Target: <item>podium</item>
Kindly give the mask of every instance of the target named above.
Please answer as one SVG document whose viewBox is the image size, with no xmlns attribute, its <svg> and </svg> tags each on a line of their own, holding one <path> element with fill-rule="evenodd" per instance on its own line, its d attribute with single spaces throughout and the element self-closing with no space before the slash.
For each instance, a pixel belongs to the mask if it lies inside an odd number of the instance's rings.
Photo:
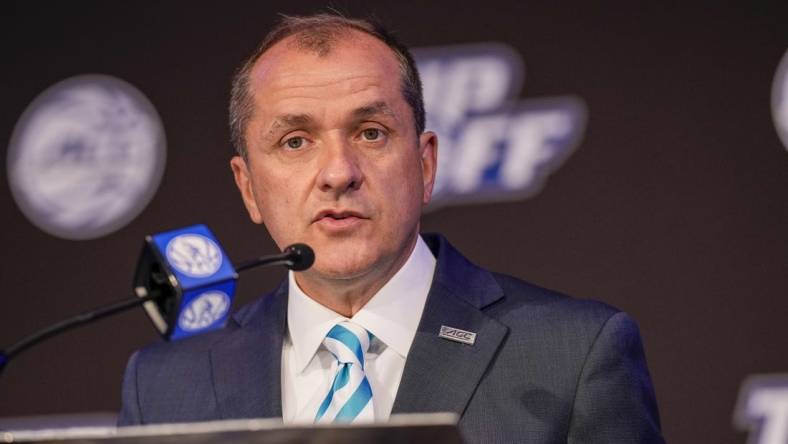
<svg viewBox="0 0 788 444">
<path fill-rule="evenodd" d="M 387 444 L 401 443 L 420 444 L 462 444 L 457 422 L 457 415 L 450 413 L 392 415 L 388 422 L 360 425 L 283 425 L 280 419 L 258 419 L 217 421 L 194 423 L 160 424 L 117 428 L 113 427 L 80 427 L 60 429 L 22 430 L 0 431 L 0 442 L 30 442 L 60 444 L 155 444 L 206 444 L 215 443 L 238 444 L 332 444 L 376 443 Z"/>
</svg>

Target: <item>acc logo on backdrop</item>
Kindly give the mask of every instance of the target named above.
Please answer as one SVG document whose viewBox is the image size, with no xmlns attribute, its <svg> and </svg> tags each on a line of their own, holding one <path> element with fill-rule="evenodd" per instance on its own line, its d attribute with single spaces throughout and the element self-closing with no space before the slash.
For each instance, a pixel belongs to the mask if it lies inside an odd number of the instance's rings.
<svg viewBox="0 0 788 444">
<path fill-rule="evenodd" d="M 505 44 L 484 44 L 416 49 L 414 54 L 423 83 L 428 128 L 439 134 L 439 163 L 431 208 L 447 204 L 522 199 L 538 193 L 547 179 L 571 154 L 580 142 L 585 129 L 586 107 L 581 99 L 570 96 L 517 100 L 524 82 L 524 63 L 519 54 Z"/>
<path fill-rule="evenodd" d="M 788 50 L 779 65 L 773 82 L 772 91 L 772 110 L 773 120 L 780 138 L 784 146 L 788 149 Z"/>
<path fill-rule="evenodd" d="M 783 444 L 788 443 L 788 374 L 774 374 L 770 375 L 751 375 L 745 381 L 740 390 L 734 413 L 734 423 L 740 430 L 750 430 L 748 444 Z"/>
<path fill-rule="evenodd" d="M 64 80 L 45 90 L 27 108 L 15 127 L 9 148 L 7 166 L 10 185 L 14 198 L 21 210 L 32 223 L 48 233 L 67 239 L 89 239 L 108 234 L 124 226 L 139 214 L 153 197 L 163 174 L 166 157 L 165 137 L 162 124 L 156 111 L 146 97 L 131 85 L 117 78 L 101 75 L 83 75 Z"/>
</svg>

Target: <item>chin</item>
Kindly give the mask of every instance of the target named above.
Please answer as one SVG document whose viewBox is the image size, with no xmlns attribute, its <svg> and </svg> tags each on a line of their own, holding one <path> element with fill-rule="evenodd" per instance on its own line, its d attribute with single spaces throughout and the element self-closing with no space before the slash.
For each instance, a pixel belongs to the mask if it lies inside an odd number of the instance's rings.
<svg viewBox="0 0 788 444">
<path fill-rule="evenodd" d="M 323 254 L 322 257 L 317 256 L 315 263 L 312 268 L 314 272 L 324 278 L 340 280 L 347 280 L 359 277 L 367 273 L 372 266 L 372 262 L 360 256 L 358 251 L 350 252 L 343 252 L 339 251 L 332 254 Z"/>
</svg>

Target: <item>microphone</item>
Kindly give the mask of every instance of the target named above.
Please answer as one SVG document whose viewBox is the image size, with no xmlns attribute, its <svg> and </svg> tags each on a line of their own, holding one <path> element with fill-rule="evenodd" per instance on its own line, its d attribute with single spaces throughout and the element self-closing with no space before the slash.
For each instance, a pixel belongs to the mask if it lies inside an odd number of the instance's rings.
<svg viewBox="0 0 788 444">
<path fill-rule="evenodd" d="M 259 266 L 283 265 L 294 271 L 306 271 L 314 262 L 314 252 L 308 245 L 300 243 L 287 246 L 281 254 L 265 256 L 243 262 L 235 269 L 213 234 L 205 225 L 199 224 L 146 237 L 133 282 L 135 297 L 84 312 L 40 330 L 26 337 L 4 350 L 0 350 L 0 373 L 13 357 L 41 342 L 60 333 L 138 306 L 142 305 L 157 330 L 165 340 L 177 340 L 222 327 L 228 316 L 239 272 Z"/>
<path fill-rule="evenodd" d="M 241 263 L 236 269 L 236 271 L 245 271 L 246 269 L 262 265 L 284 265 L 289 269 L 293 271 L 302 271 L 311 267 L 315 258 L 313 250 L 308 245 L 301 243 L 296 243 L 285 248 L 281 255 L 264 256 Z"/>
<path fill-rule="evenodd" d="M 308 245 L 301 243 L 296 243 L 285 248 L 285 251 L 288 255 L 288 261 L 286 267 L 293 271 L 303 271 L 311 267 L 314 263 L 315 258 L 314 251 Z"/>
</svg>

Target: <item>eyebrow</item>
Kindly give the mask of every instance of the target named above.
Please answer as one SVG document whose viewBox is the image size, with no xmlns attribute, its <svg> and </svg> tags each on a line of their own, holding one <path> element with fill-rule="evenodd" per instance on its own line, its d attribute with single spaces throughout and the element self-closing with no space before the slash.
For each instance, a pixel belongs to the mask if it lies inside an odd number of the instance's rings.
<svg viewBox="0 0 788 444">
<path fill-rule="evenodd" d="M 286 114 L 277 116 L 272 124 L 270 129 L 273 130 L 277 129 L 281 127 L 286 127 L 301 126 L 310 125 L 314 119 L 308 114 Z"/>
<path fill-rule="evenodd" d="M 314 121 L 313 117 L 308 114 L 285 114 L 276 117 L 269 128 L 265 133 L 266 138 L 273 137 L 277 131 L 283 128 L 301 127 L 306 126 L 311 126 Z"/>
<path fill-rule="evenodd" d="M 353 111 L 352 115 L 355 120 L 363 120 L 374 116 L 383 114 L 393 118 L 399 120 L 397 114 L 383 101 L 378 101 L 358 108 Z"/>
</svg>

